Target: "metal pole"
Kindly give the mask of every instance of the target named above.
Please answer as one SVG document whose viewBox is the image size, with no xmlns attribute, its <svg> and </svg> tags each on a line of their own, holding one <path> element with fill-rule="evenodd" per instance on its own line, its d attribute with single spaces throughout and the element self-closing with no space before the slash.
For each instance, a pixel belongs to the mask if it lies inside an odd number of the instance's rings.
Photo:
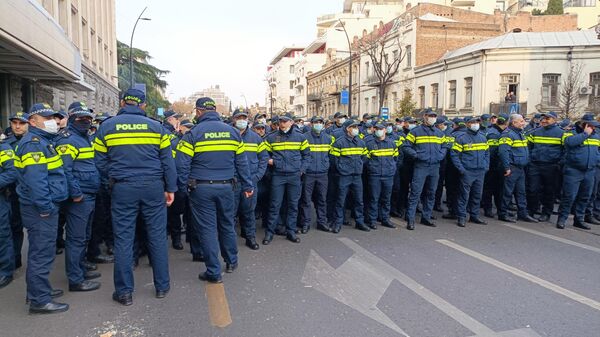
<svg viewBox="0 0 600 337">
<path fill-rule="evenodd" d="M 134 76 L 133 63 L 133 59 L 132 52 L 133 48 L 132 43 L 133 45 L 133 39 L 136 27 L 143 14 L 147 8 L 148 7 L 145 7 L 140 14 L 137 19 L 134 25 L 131 36 L 129 48 L 130 68 L 130 87 L 134 87 Z"/>
<path fill-rule="evenodd" d="M 346 31 L 344 22 L 338 19 L 338 20 L 341 24 L 344 32 L 347 39 L 348 47 L 350 55 L 349 63 L 348 86 L 349 95 L 348 96 L 348 117 L 350 118 L 352 115 L 352 57 L 353 57 L 351 44 L 347 31 Z"/>
</svg>

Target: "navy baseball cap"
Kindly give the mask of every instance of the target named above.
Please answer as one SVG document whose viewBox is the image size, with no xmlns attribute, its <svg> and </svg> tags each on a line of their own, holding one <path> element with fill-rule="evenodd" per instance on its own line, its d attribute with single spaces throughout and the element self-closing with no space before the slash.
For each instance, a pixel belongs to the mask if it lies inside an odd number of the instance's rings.
<svg viewBox="0 0 600 337">
<path fill-rule="evenodd" d="M 293 121 L 294 119 L 291 113 L 287 112 L 289 113 L 284 113 L 284 114 L 279 116 L 279 120 L 282 121 Z"/>
<path fill-rule="evenodd" d="M 304 117 L 299 116 L 295 116 L 294 119 L 295 122 L 302 121 L 304 121 Z"/>
<path fill-rule="evenodd" d="M 266 118 L 267 116 L 267 114 L 265 113 L 258 113 L 254 118 L 255 120 L 260 118 L 263 117 L 261 118 Z"/>
<path fill-rule="evenodd" d="M 333 117 L 334 118 L 346 118 L 348 117 L 346 113 L 340 112 L 336 112 Z"/>
<path fill-rule="evenodd" d="M 271 122 L 272 123 L 278 124 L 279 122 L 280 117 L 276 115 L 272 117 Z"/>
<path fill-rule="evenodd" d="M 349 119 L 343 123 L 342 126 L 343 129 L 347 129 L 349 127 L 354 126 L 358 126 L 359 124 L 356 120 L 352 119 Z"/>
<path fill-rule="evenodd" d="M 510 118 L 509 117 L 507 114 L 501 113 L 503 114 L 500 114 L 497 116 L 498 120 L 505 121 L 506 121 Z"/>
<path fill-rule="evenodd" d="M 542 115 L 543 114 L 537 113 L 532 117 L 535 119 L 540 119 Z"/>
<path fill-rule="evenodd" d="M 386 127 L 383 123 L 379 122 L 377 123 L 373 126 L 377 129 L 385 129 Z"/>
<path fill-rule="evenodd" d="M 546 113 L 542 113 L 541 115 L 541 118 L 548 117 L 555 119 L 558 119 L 558 116 L 556 112 L 552 111 Z"/>
<path fill-rule="evenodd" d="M 199 109 L 210 110 L 214 110 L 216 109 L 216 105 L 215 101 L 211 98 L 207 97 L 202 97 L 198 99 L 197 100 L 195 106 Z"/>
<path fill-rule="evenodd" d="M 489 114 L 482 114 L 481 117 L 482 120 L 487 120 L 491 119 L 492 116 Z"/>
<path fill-rule="evenodd" d="M 93 114 L 84 102 L 74 102 L 70 104 L 68 108 L 68 112 L 69 116 L 83 117 L 85 116 L 94 118 Z"/>
<path fill-rule="evenodd" d="M 482 120 L 478 117 L 476 116 L 473 116 L 469 117 L 465 117 L 465 119 L 464 119 L 466 123 L 475 122 L 479 122 Z"/>
<path fill-rule="evenodd" d="M 145 94 L 140 90 L 132 88 L 130 88 L 123 94 L 123 98 L 121 98 L 125 101 L 132 101 L 138 103 L 136 104 L 141 104 L 145 103 L 146 99 Z"/>
<path fill-rule="evenodd" d="M 425 111 L 424 109 L 423 116 L 436 116 L 437 118 L 437 112 L 436 112 L 431 109 L 426 109 Z"/>
<path fill-rule="evenodd" d="M 434 125 L 440 125 L 445 123 L 446 121 L 446 119 L 441 116 L 439 116 L 438 118 L 437 116 L 436 123 L 435 121 Z"/>
<path fill-rule="evenodd" d="M 581 120 L 582 123 L 590 124 L 596 127 L 600 126 L 600 124 L 599 122 L 595 120 L 593 115 L 589 113 L 585 113 Z"/>
<path fill-rule="evenodd" d="M 189 119 L 185 119 L 181 121 L 180 124 L 181 125 L 185 126 L 189 128 L 193 127 L 194 125 Z"/>
<path fill-rule="evenodd" d="M 26 113 L 21 111 L 18 111 L 10 116 L 9 120 L 18 120 L 24 122 L 28 122 L 29 116 L 30 115 Z"/>
<path fill-rule="evenodd" d="M 265 128 L 266 130 L 266 125 L 262 123 L 256 123 L 252 125 L 252 128 Z"/>
<path fill-rule="evenodd" d="M 236 109 L 233 113 L 232 117 L 235 118 L 239 116 L 246 116 L 247 118 L 248 114 L 246 111 L 238 109 Z"/>
<path fill-rule="evenodd" d="M 110 116 L 108 114 L 101 112 L 100 112 L 96 114 L 94 118 L 94 121 L 98 120 L 99 121 L 103 121 L 109 118 Z"/>
<path fill-rule="evenodd" d="M 320 116 L 313 116 L 310 121 L 312 123 L 319 122 L 319 121 L 323 123 L 324 123 L 324 118 Z"/>
<path fill-rule="evenodd" d="M 181 114 L 177 113 L 172 110 L 169 110 L 164 113 L 164 118 L 166 119 L 170 117 L 179 118 L 182 116 Z"/>
<path fill-rule="evenodd" d="M 30 109 L 28 113 L 30 119 L 33 115 L 39 115 L 43 117 L 57 116 L 61 116 L 62 117 L 59 113 L 53 110 L 49 104 L 45 103 L 35 103 Z"/>
</svg>

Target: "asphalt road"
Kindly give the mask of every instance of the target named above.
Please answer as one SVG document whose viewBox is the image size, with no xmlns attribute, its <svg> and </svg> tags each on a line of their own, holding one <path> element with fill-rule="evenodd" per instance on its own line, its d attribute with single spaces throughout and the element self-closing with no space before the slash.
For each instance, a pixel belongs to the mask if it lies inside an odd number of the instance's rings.
<svg viewBox="0 0 600 337">
<path fill-rule="evenodd" d="M 587 337 L 600 336 L 600 225 L 587 232 L 569 227 L 562 231 L 549 224 L 519 224 L 511 226 L 495 221 L 486 226 L 468 224 L 466 228 L 458 228 L 452 221 L 438 220 L 438 228 L 419 226 L 412 233 L 404 229 L 378 229 L 367 234 L 345 226 L 339 235 L 314 231 L 302 236 L 302 244 L 293 244 L 280 237 L 256 252 L 247 249 L 240 238 L 240 267 L 235 273 L 224 275 L 224 286 L 232 323 L 222 329 L 212 325 L 205 285 L 196 278 L 204 265 L 192 262 L 189 253 L 170 250 L 171 292 L 164 300 L 155 299 L 150 268 L 145 259 L 135 273 L 136 287 L 133 307 L 122 307 L 112 301 L 112 265 L 100 265 L 102 289 L 91 293 L 67 293 L 60 299 L 72 305 L 67 313 L 45 316 L 31 316 L 26 313 L 24 270 L 18 271 L 15 282 L 0 291 L 0 336 L 103 336 L 374 336 L 499 336 L 530 337 L 534 336 Z M 66 289 L 67 285 L 64 269 L 64 254 L 57 258 L 51 278 L 54 287 Z M 223 306 L 216 309 L 223 313 Z"/>
</svg>

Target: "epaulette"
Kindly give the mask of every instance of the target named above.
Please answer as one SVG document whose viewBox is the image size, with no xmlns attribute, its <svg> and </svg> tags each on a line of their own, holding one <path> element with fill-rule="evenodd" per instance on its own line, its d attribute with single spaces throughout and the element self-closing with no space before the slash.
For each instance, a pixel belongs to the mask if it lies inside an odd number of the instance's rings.
<svg viewBox="0 0 600 337">
<path fill-rule="evenodd" d="M 33 136 L 32 136 L 30 140 L 32 142 L 40 142 L 40 141 L 39 137 Z"/>
</svg>

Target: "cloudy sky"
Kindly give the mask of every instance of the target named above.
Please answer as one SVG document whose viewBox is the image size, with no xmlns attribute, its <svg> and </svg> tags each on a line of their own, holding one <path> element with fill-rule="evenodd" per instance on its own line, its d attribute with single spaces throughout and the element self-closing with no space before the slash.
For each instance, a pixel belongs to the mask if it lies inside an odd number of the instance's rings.
<svg viewBox="0 0 600 337">
<path fill-rule="evenodd" d="M 228 0 L 116 0 L 117 39 L 128 44 L 134 23 L 144 6 L 149 7 L 143 15 L 152 21 L 140 21 L 136 29 L 133 46 L 149 51 L 153 58 L 152 63 L 158 67 L 172 72 L 165 78 L 170 83 L 166 93 L 172 101 L 216 84 L 220 85 L 235 105 L 244 105 L 243 93 L 250 104 L 257 102 L 264 106 L 264 77 L 268 63 L 283 47 L 291 45 L 302 46 L 311 42 L 316 36 L 316 18 L 320 15 L 342 11 L 343 0 Z"/>
</svg>

